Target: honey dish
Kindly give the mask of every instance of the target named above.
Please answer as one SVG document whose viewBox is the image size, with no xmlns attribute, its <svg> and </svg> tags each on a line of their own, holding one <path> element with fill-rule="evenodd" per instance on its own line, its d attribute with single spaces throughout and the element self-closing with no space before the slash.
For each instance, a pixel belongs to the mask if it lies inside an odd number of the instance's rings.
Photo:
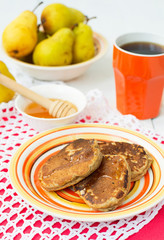
<svg viewBox="0 0 164 240">
<path fill-rule="evenodd" d="M 70 102 L 74 107 L 75 105 L 76 111 L 72 114 L 70 115 L 65 117 L 55 118 L 49 118 L 45 117 L 33 116 L 27 113 L 27 108 L 32 102 L 28 99 L 20 95 L 17 96 L 15 100 L 15 106 L 18 111 L 22 114 L 24 118 L 31 127 L 38 131 L 42 131 L 50 129 L 59 126 L 67 125 L 68 124 L 73 123 L 78 116 L 84 109 L 86 105 L 86 98 L 84 94 L 82 92 L 75 88 L 62 84 L 40 84 L 42 85 L 37 85 L 30 88 L 30 89 L 39 94 L 50 99 L 59 99 Z"/>
</svg>

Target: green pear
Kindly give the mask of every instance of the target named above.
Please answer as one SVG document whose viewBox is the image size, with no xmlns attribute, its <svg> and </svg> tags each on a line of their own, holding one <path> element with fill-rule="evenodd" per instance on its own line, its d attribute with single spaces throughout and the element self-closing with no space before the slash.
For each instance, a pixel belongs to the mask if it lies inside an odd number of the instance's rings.
<svg viewBox="0 0 164 240">
<path fill-rule="evenodd" d="M 37 44 L 48 37 L 47 34 L 43 31 L 38 30 L 37 33 L 38 37 Z"/>
<path fill-rule="evenodd" d="M 35 48 L 33 54 L 33 60 L 34 64 L 44 66 L 62 66 L 71 64 L 72 60 L 72 52 L 74 40 L 74 35 L 72 30 L 68 28 L 63 28 L 54 33 L 53 35 L 46 39 L 41 41 Z"/>
<path fill-rule="evenodd" d="M 79 23 L 78 25 L 74 27 L 73 31 L 75 35 L 75 40 L 73 50 L 73 63 L 78 63 L 86 61 L 94 57 L 95 53 L 94 41 L 93 34 L 91 27 L 86 24 L 82 23 Z"/>
<path fill-rule="evenodd" d="M 23 12 L 8 25 L 5 29 L 2 35 L 2 43 L 4 48 L 8 55 L 17 58 L 23 57 L 31 53 L 33 50 L 37 42 L 37 18 L 35 14 L 32 12 L 27 10 Z"/>
<path fill-rule="evenodd" d="M 58 30 L 64 27 L 71 27 L 76 23 L 78 23 L 85 20 L 85 16 L 79 11 L 75 9 L 71 8 L 68 7 L 63 4 L 58 3 L 54 3 L 47 6 L 43 9 L 41 16 L 41 21 L 44 29 L 47 34 L 51 35 L 55 33 Z"/>
</svg>

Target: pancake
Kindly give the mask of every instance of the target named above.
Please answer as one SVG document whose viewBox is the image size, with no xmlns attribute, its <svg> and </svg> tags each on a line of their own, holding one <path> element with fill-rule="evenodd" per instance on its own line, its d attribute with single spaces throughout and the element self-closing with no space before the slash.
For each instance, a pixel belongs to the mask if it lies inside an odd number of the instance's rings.
<svg viewBox="0 0 164 240">
<path fill-rule="evenodd" d="M 131 169 L 131 181 L 135 181 L 140 179 L 144 176 L 151 165 L 153 161 L 153 159 L 147 150 L 143 149 L 145 148 L 137 144 L 133 144 L 126 142 L 116 142 L 112 141 L 110 142 L 99 142 L 100 149 L 102 153 L 102 154 L 107 155 L 105 154 L 118 155 L 124 155 Z"/>
<path fill-rule="evenodd" d="M 73 188 L 79 195 L 84 201 L 87 205 L 96 210 L 102 211 L 106 211 L 113 210 L 120 206 L 128 192 L 129 192 L 131 180 L 131 171 L 129 166 L 124 156 L 118 155 L 120 156 L 112 155 L 105 155 L 100 166 L 96 171 L 86 178 L 80 182 L 73 186 Z"/>
<path fill-rule="evenodd" d="M 91 140 L 79 139 L 70 143 L 61 150 L 56 154 L 50 157 L 43 165 L 39 171 L 39 179 L 42 187 L 48 191 L 53 191 L 60 190 L 73 185 L 77 183 L 89 175 L 98 168 L 101 163 L 102 159 L 102 155 L 100 151 L 99 146 L 96 140 Z"/>
</svg>

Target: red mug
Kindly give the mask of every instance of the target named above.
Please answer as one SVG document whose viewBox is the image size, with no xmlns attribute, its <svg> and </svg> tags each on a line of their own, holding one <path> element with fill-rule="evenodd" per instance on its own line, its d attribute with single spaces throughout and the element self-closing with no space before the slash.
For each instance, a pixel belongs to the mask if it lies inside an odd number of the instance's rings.
<svg viewBox="0 0 164 240">
<path fill-rule="evenodd" d="M 135 116 L 139 119 L 147 119 L 156 117 L 159 113 L 161 102 L 164 85 L 164 37 L 149 33 L 129 33 L 121 36 L 116 39 L 113 48 L 113 66 L 115 79 L 116 91 L 116 99 L 117 109 L 123 114 L 131 114 Z M 127 46 L 132 43 L 138 43 L 138 42 L 146 44 L 154 44 L 160 46 L 163 51 L 155 54 L 147 54 L 131 52 L 131 50 L 126 50 L 121 47 Z"/>
</svg>

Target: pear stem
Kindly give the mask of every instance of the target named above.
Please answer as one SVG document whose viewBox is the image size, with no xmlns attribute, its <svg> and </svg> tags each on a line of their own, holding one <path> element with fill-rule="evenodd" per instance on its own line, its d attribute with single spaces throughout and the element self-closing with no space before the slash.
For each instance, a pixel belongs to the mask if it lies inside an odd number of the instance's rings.
<svg viewBox="0 0 164 240">
<path fill-rule="evenodd" d="M 96 16 L 89 18 L 89 17 L 85 15 L 85 23 L 87 24 L 90 20 L 98 18 Z"/>
<path fill-rule="evenodd" d="M 44 3 L 42 2 L 41 2 L 37 4 L 32 11 L 32 12 L 36 12 L 34 11 L 42 4 Z"/>
<path fill-rule="evenodd" d="M 89 18 L 86 14 L 85 17 L 85 24 L 87 24 L 90 20 L 98 18 L 96 16 Z M 79 23 L 75 23 L 70 29 L 72 30 L 79 25 L 77 24 Z"/>
<path fill-rule="evenodd" d="M 70 29 L 72 30 L 79 25 L 78 24 L 78 23 L 74 24 Z"/>
</svg>

